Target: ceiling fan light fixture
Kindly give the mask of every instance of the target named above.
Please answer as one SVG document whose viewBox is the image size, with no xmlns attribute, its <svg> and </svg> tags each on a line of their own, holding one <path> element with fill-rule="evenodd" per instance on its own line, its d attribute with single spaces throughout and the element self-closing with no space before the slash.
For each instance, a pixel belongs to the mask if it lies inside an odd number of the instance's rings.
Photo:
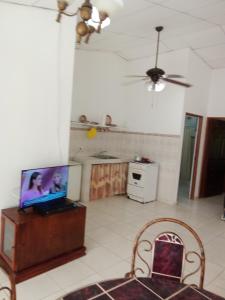
<svg viewBox="0 0 225 300">
<path fill-rule="evenodd" d="M 166 86 L 166 84 L 164 82 L 160 81 L 156 82 L 158 83 L 152 82 L 148 83 L 147 88 L 147 89 L 150 93 L 151 91 L 160 92 L 164 90 Z"/>
<path fill-rule="evenodd" d="M 153 91 L 160 92 L 166 87 L 165 82 L 185 87 L 186 88 L 190 88 L 192 85 L 188 83 L 179 81 L 180 80 L 174 80 L 177 79 L 184 78 L 183 76 L 175 74 L 170 74 L 166 75 L 164 70 L 158 68 L 159 49 L 160 39 L 160 33 L 163 29 L 163 26 L 156 26 L 155 29 L 157 33 L 157 41 L 156 52 L 155 67 L 154 67 L 150 69 L 145 73 L 147 74 L 142 76 L 138 75 L 136 76 L 132 75 L 132 77 L 136 77 L 137 78 L 141 77 L 143 81 L 144 80 L 150 79 L 151 80 L 147 82 L 148 86 L 147 87 L 148 91 Z"/>
</svg>

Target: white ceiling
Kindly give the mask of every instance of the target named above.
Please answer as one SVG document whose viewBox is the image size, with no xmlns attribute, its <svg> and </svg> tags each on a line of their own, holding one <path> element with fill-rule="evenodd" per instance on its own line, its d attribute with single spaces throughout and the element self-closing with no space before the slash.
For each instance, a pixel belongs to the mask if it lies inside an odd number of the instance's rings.
<svg viewBox="0 0 225 300">
<path fill-rule="evenodd" d="M 99 35 L 95 34 L 91 39 L 88 45 L 83 45 L 79 47 L 83 49 L 103 51 L 111 51 L 116 53 L 127 60 L 132 60 L 137 59 L 155 54 L 156 34 L 153 27 L 160 25 L 166 27 L 161 36 L 160 52 L 163 53 L 188 47 L 194 50 L 198 56 L 202 58 L 211 68 L 221 68 L 225 67 L 225 0 L 124 0 L 125 6 L 112 20 L 111 26 L 106 29 Z M 6 2 L 14 2 L 54 9 L 56 9 L 56 0 L 3 0 Z M 74 0 L 72 7 L 74 9 L 84 1 L 80 0 Z"/>
</svg>

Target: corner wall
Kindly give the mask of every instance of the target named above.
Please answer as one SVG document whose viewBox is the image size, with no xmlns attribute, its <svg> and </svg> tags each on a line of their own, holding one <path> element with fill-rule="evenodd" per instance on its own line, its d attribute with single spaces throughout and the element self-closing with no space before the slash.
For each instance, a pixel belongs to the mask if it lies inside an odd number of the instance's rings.
<svg viewBox="0 0 225 300">
<path fill-rule="evenodd" d="M 154 58 L 147 58 L 129 62 L 122 59 L 114 54 L 94 51 L 90 51 L 76 50 L 76 57 L 72 117 L 72 121 L 78 121 L 79 115 L 86 114 L 89 120 L 100 122 L 102 121 L 103 115 L 110 114 L 117 125 L 123 130 L 134 132 L 181 135 L 182 129 L 182 122 L 185 93 L 185 89 L 181 87 L 168 84 L 165 90 L 160 93 L 152 93 L 148 92 L 142 81 L 129 85 L 134 79 L 128 79 L 124 76 L 135 74 L 140 75 L 144 75 L 147 70 L 155 65 Z M 167 74 L 174 73 L 183 75 L 187 75 L 189 51 L 187 48 L 183 50 L 177 51 L 160 55 L 159 66 L 165 70 Z"/>
<path fill-rule="evenodd" d="M 74 29 L 74 19 L 64 18 L 61 26 L 55 22 L 56 13 L 52 11 L 3 3 L 0 3 L 0 80 L 1 84 L 0 93 L 1 104 L 0 115 L 1 145 L 0 154 L 0 172 L 1 192 L 0 209 L 18 204 L 19 197 L 20 175 L 22 169 L 66 164 L 68 160 L 70 117 L 73 75 L 73 65 L 75 38 Z"/>
<path fill-rule="evenodd" d="M 212 80 L 210 92 L 210 96 L 207 114 L 209 118 L 210 117 L 220 117 L 225 118 L 225 68 L 221 69 L 215 70 L 213 70 L 212 75 Z"/>
<path fill-rule="evenodd" d="M 211 84 L 212 76 L 212 71 L 194 52 L 190 50 L 189 55 L 188 71 L 187 80 L 193 84 L 192 88 L 186 90 L 183 120 L 182 123 L 182 130 L 184 130 L 185 114 L 190 113 L 198 115 L 203 116 L 203 122 L 201 138 L 200 143 L 199 154 L 196 178 L 195 194 L 195 198 L 199 198 L 199 193 L 201 174 L 202 163 L 204 146 L 206 125 L 206 119 L 209 100 L 209 96 Z"/>
<path fill-rule="evenodd" d="M 177 197 L 177 183 L 179 179 L 179 158 L 181 150 L 181 139 L 183 114 L 185 93 L 185 89 L 181 87 L 168 84 L 165 90 L 160 93 L 152 93 L 148 92 L 142 81 L 131 85 L 126 86 L 125 84 L 130 82 L 134 79 L 126 79 L 125 76 L 131 74 L 144 75 L 147 70 L 155 65 L 154 58 L 149 58 L 128 62 L 111 53 L 77 50 L 76 55 L 72 119 L 77 122 L 80 115 L 85 114 L 90 121 L 94 121 L 101 122 L 103 115 L 110 114 L 114 123 L 118 125 L 122 133 L 98 133 L 96 140 L 88 141 L 83 131 L 75 130 L 71 130 L 71 156 L 75 156 L 81 146 L 85 153 L 93 154 L 99 151 L 106 150 L 120 154 L 127 153 L 132 159 L 136 153 L 146 156 L 160 163 L 160 170 L 158 200 L 172 204 L 176 203 Z M 165 70 L 167 74 L 174 73 L 180 74 L 185 76 L 187 74 L 189 51 L 187 48 L 176 52 L 160 55 L 159 66 Z"/>
</svg>

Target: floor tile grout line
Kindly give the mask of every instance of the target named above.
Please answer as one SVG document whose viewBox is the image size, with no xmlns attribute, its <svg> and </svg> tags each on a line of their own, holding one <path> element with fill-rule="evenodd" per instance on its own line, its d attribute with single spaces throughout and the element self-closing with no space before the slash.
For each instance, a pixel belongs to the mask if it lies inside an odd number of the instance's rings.
<svg viewBox="0 0 225 300">
<path fill-rule="evenodd" d="M 79 287 L 77 287 L 77 289 L 81 289 L 92 285 L 96 284 L 96 282 L 91 282 L 89 283 L 85 283 Z M 89 278 L 96 275 L 100 277 L 102 277 L 97 273 L 95 271 L 95 273 L 87 277 Z M 71 287 L 74 285 L 70 285 L 63 289 L 65 292 L 65 293 L 69 293 L 68 292 L 67 288 Z M 82 280 L 78 283 L 81 283 L 86 280 L 86 278 Z"/>
<path fill-rule="evenodd" d="M 66 292 L 67 291 L 63 288 L 65 287 L 60 286 L 56 280 L 50 275 L 52 274 L 45 274 L 48 275 L 51 280 L 61 289 Z M 55 271 L 54 270 L 54 269 L 51 270 L 47 272 Z M 48 297 L 47 295 L 46 297 Z"/>
<path fill-rule="evenodd" d="M 63 287 L 59 285 L 57 281 L 50 275 L 52 274 L 45 274 L 48 276 L 52 279 L 52 282 L 53 280 L 55 284 L 56 283 L 58 287 L 64 291 L 66 293 L 68 293 L 67 288 L 73 285 L 73 284 Z M 79 261 L 76 262 L 79 262 L 82 266 L 82 264 L 87 267 L 92 271 L 94 271 L 92 272 L 94 273 L 89 276 L 88 277 L 88 278 L 93 276 L 95 275 L 99 275 L 96 271 L 87 265 L 83 262 Z M 81 282 L 83 281 L 86 280 L 86 277 L 85 277 L 81 280 L 79 281 Z M 57 267 L 59 268 L 65 266 L 63 265 L 61 266 Z M 48 272 L 54 271 L 54 269 L 53 269 Z M 74 260 L 72 261 L 70 262 L 72 262 L 76 261 Z M 41 299 L 39 300 L 43 300 L 45 299 Z M 87 287 L 87 284 L 86 285 Z"/>
<path fill-rule="evenodd" d="M 63 297 L 66 295 L 64 294 L 65 292 L 62 288 L 60 291 L 56 292 L 53 293 L 48 295 L 43 298 L 39 299 L 42 300 L 44 300 L 49 297 L 54 296 L 55 298 L 55 294 L 62 291 L 63 293 L 63 295 L 59 296 L 56 297 L 60 297 L 62 298 L 57 298 L 57 300 L 61 300 L 62 299 L 63 300 L 62 296 Z"/>
<path fill-rule="evenodd" d="M 207 286 L 213 283 L 216 279 L 220 277 L 220 275 L 224 273 L 225 271 L 225 267 L 223 267 L 223 268 L 220 272 L 215 278 L 208 282 L 207 281 Z M 220 267 L 222 266 L 214 263 L 213 264 L 219 267 Z"/>
<path fill-rule="evenodd" d="M 44 275 L 46 276 L 56 285 L 58 289 L 53 293 L 45 295 L 42 299 L 41 297 L 40 300 L 45 300 L 45 298 L 50 297 L 50 296 L 56 294 L 54 293 L 62 292 L 60 291 L 67 292 L 64 290 L 65 289 L 61 287 L 50 275 L 51 274 L 49 274 L 44 273 L 37 276 L 41 276 Z M 37 277 L 36 275 L 34 278 Z M 49 271 L 48 272 L 52 271 L 51 270 Z M 32 279 L 33 278 L 29 279 L 32 280 Z M 51 269 L 53 270 L 55 269 Z"/>
<path fill-rule="evenodd" d="M 224 294 L 223 298 L 224 296 L 225 298 L 225 288 L 224 288 L 220 286 L 215 283 L 211 283 L 210 285 L 216 286 L 218 288 L 222 290 L 223 290 Z M 218 294 L 212 291 L 209 290 L 211 289 L 206 288 L 206 291 L 208 291 L 216 294 Z"/>
</svg>

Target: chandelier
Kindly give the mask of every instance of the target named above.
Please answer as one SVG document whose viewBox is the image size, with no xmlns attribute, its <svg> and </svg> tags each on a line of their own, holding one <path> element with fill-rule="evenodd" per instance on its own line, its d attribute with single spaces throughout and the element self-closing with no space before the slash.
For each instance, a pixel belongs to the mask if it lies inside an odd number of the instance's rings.
<svg viewBox="0 0 225 300">
<path fill-rule="evenodd" d="M 70 13 L 66 11 L 71 1 L 67 0 L 57 0 L 58 8 L 58 15 L 56 21 L 61 22 L 62 15 L 65 15 L 71 17 L 78 15 L 79 19 L 76 25 L 77 43 L 81 43 L 83 38 L 85 43 L 88 43 L 90 38 L 93 33 L 101 33 L 102 29 L 110 25 L 110 16 L 114 14 L 117 10 L 123 7 L 123 0 L 91 0 L 85 0 L 83 4 L 73 13 Z"/>
</svg>

